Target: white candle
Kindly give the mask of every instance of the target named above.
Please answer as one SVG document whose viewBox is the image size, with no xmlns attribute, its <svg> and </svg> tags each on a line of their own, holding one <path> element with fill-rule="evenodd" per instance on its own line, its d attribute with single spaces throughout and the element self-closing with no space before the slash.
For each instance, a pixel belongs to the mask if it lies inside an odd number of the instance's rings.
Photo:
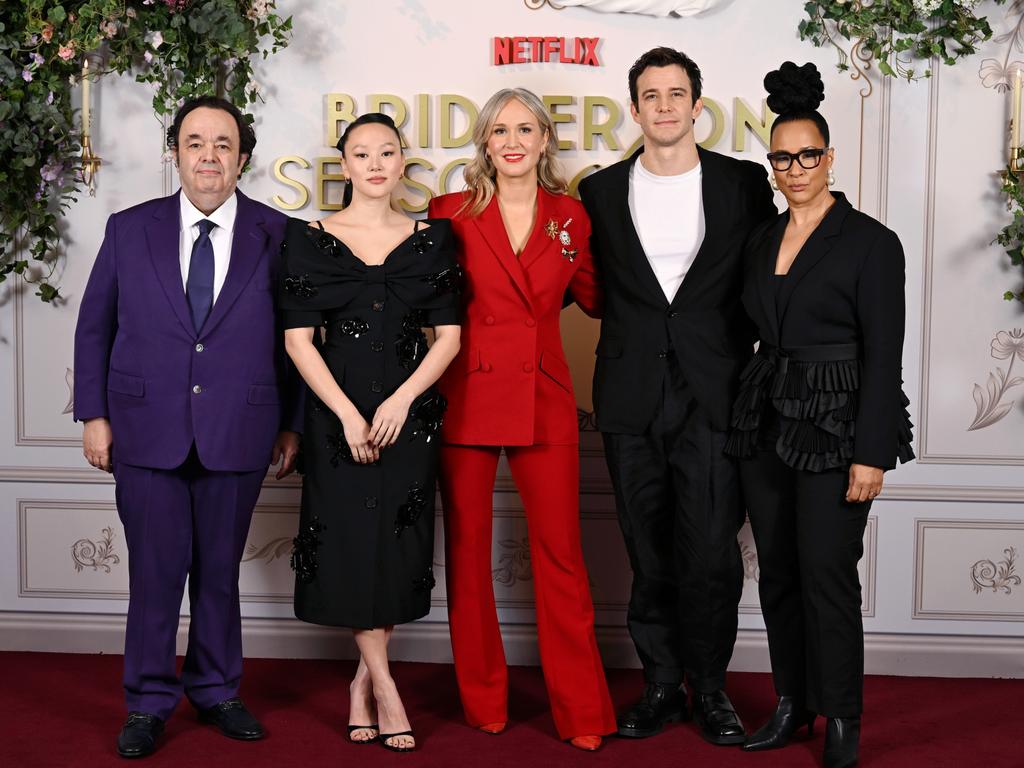
<svg viewBox="0 0 1024 768">
<path fill-rule="evenodd" d="M 83 138 L 90 136 L 90 91 L 89 68 L 89 61 L 85 58 L 82 73 L 82 110 L 81 114 L 82 124 L 82 132 Z"/>
<path fill-rule="evenodd" d="M 1014 68 L 1014 93 L 1013 104 L 1010 109 L 1010 153 L 1011 163 L 1017 156 L 1018 148 L 1021 144 L 1021 67 Z"/>
</svg>

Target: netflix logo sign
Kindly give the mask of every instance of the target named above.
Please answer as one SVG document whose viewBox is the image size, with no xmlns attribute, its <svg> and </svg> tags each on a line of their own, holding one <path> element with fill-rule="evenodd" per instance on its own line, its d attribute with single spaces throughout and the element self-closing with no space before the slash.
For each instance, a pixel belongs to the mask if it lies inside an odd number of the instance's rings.
<svg viewBox="0 0 1024 768">
<path fill-rule="evenodd" d="M 574 37 L 576 38 L 532 36 L 528 37 L 493 37 L 493 52 L 492 63 L 496 66 L 515 64 L 542 63 L 555 63 L 591 66 L 601 66 L 597 50 L 601 38 Z"/>
</svg>

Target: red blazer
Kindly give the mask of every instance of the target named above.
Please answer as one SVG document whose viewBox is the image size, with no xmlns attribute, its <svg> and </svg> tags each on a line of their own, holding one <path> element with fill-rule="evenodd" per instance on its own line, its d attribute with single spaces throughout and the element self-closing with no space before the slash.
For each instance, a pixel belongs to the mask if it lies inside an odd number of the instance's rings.
<svg viewBox="0 0 1024 768">
<path fill-rule="evenodd" d="M 539 186 L 535 227 L 518 259 L 511 247 L 495 196 L 479 217 L 456 216 L 466 193 L 452 193 L 430 200 L 429 217 L 451 219 L 459 246 L 458 258 L 465 275 L 461 350 L 438 384 L 448 401 L 441 438 L 448 444 L 484 445 L 578 444 L 578 424 L 575 398 L 560 336 L 559 315 L 566 301 L 575 300 L 588 315 L 599 316 L 603 298 L 589 249 L 590 223 L 582 204 L 567 195 L 552 195 Z M 570 244 L 563 246 L 561 232 L 567 232 Z M 571 260 L 563 251 L 576 251 Z"/>
</svg>

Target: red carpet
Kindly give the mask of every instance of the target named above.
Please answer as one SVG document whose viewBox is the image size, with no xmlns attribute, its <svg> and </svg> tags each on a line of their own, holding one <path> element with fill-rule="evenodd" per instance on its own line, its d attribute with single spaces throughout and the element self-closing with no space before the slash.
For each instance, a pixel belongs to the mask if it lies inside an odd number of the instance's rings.
<svg viewBox="0 0 1024 768">
<path fill-rule="evenodd" d="M 541 766 L 606 766 L 753 768 L 818 766 L 823 742 L 823 721 L 819 719 L 813 740 L 798 740 L 783 750 L 750 755 L 705 743 L 690 724 L 669 726 L 661 735 L 640 741 L 611 738 L 597 754 L 582 753 L 555 739 L 539 669 L 513 667 L 511 679 L 511 728 L 497 738 L 469 729 L 463 723 L 450 666 L 406 663 L 394 664 L 394 671 L 422 749 L 406 755 L 388 753 L 378 745 L 352 745 L 343 740 L 348 680 L 355 666 L 350 662 L 247 659 L 242 697 L 268 730 L 268 739 L 254 743 L 233 742 L 199 723 L 185 702 L 170 721 L 158 752 L 139 764 L 150 768 L 173 767 L 291 768 L 402 766 L 514 768 Z M 998 680 L 871 677 L 867 681 L 861 766 L 898 768 L 1016 768 L 1024 766 L 1024 681 Z M 124 717 L 120 686 L 121 657 L 0 652 L 0 767 L 19 768 L 129 766 L 115 752 L 115 738 Z M 761 724 L 774 702 L 767 674 L 731 674 L 729 693 L 748 726 Z M 609 680 L 617 709 L 627 704 L 639 692 L 641 677 L 637 670 L 609 670 Z"/>
</svg>

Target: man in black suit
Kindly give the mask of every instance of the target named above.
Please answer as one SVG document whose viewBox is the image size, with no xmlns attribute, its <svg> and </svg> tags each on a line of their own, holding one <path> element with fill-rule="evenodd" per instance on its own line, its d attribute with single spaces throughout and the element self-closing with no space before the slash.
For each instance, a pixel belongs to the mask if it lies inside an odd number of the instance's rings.
<svg viewBox="0 0 1024 768">
<path fill-rule="evenodd" d="M 752 226 L 776 213 L 765 170 L 755 163 L 734 159 L 697 147 L 693 126 L 702 109 L 700 68 L 683 53 L 664 47 L 645 52 L 629 71 L 631 114 L 644 133 L 643 150 L 583 180 L 579 191 L 592 221 L 592 249 L 603 277 L 606 295 L 593 389 L 597 424 L 602 433 L 621 526 L 634 575 L 627 624 L 644 668 L 646 688 L 638 702 L 618 718 L 620 736 L 645 737 L 658 732 L 666 721 L 684 719 L 688 714 L 685 678 L 693 689 L 693 713 L 705 738 L 715 744 L 742 744 L 745 731 L 724 690 L 726 670 L 734 647 L 743 575 L 737 536 L 744 517 L 736 466 L 723 452 L 739 373 L 752 354 L 752 328 L 740 305 L 743 242 Z"/>
</svg>

